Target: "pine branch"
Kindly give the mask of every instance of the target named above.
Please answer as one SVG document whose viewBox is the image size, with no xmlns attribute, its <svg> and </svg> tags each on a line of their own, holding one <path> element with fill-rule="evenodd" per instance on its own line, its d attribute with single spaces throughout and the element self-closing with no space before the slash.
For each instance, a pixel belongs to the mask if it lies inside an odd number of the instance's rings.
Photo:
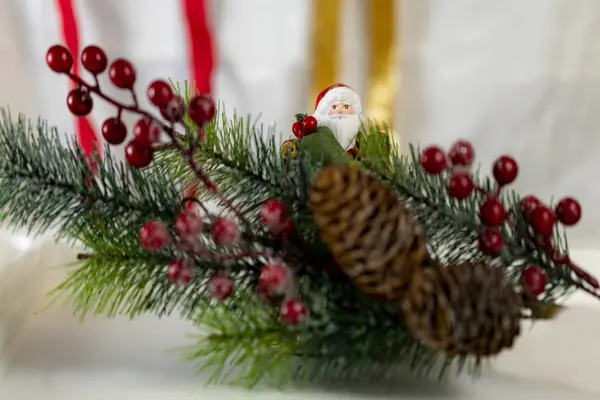
<svg viewBox="0 0 600 400">
<path fill-rule="evenodd" d="M 168 176 L 143 172 L 127 168 L 113 159 L 107 150 L 104 159 L 97 162 L 96 180 L 87 179 L 93 174 L 83 155 L 74 142 L 69 142 L 67 146 L 61 146 L 57 130 L 40 121 L 34 126 L 21 115 L 15 122 L 7 111 L 3 111 L 0 123 L 0 209 L 9 216 L 10 225 L 17 228 L 27 227 L 31 233 L 42 233 L 50 229 L 57 229 L 60 234 L 75 224 L 84 223 L 93 216 L 126 226 L 142 214 L 147 219 L 172 219 L 178 207 L 179 197 L 175 184 Z"/>
<path fill-rule="evenodd" d="M 225 303 L 211 304 L 197 320 L 198 326 L 207 332 L 195 336 L 196 343 L 178 350 L 186 360 L 196 362 L 200 371 L 212 373 L 206 383 L 232 383 L 251 388 L 265 379 L 277 385 L 288 384 L 291 378 L 292 364 L 295 349 L 296 335 L 280 323 L 274 310 L 265 304 L 257 303 L 255 298 L 240 292 L 236 297 Z"/>
<path fill-rule="evenodd" d="M 478 234 L 483 227 L 477 217 L 480 203 L 485 199 L 481 193 L 476 193 L 467 199 L 459 201 L 449 198 L 447 191 L 448 176 L 444 174 L 433 176 L 429 175 L 420 167 L 417 149 L 412 148 L 410 157 L 393 157 L 393 173 L 375 170 L 383 181 L 403 199 L 407 202 L 427 228 L 429 243 L 435 257 L 443 263 L 454 263 L 460 261 L 490 260 L 488 256 L 482 255 L 478 243 Z M 560 268 L 554 263 L 547 253 L 538 248 L 528 237 L 528 224 L 521 211 L 519 195 L 512 191 L 504 191 L 501 195 L 502 201 L 512 213 L 515 224 L 502 227 L 502 232 L 506 240 L 505 251 L 497 258 L 491 261 L 504 268 L 514 281 L 518 282 L 524 268 L 531 264 L 540 266 L 549 272 L 548 286 L 542 300 L 546 302 L 554 302 L 573 291 L 576 286 L 583 286 L 582 281 L 571 273 L 568 269 Z M 553 238 L 554 248 L 562 254 L 569 254 L 564 230 L 557 229 Z M 489 178 L 480 178 L 480 172 L 473 174 L 479 186 L 493 192 L 494 186 Z"/>
<path fill-rule="evenodd" d="M 58 298 L 65 297 L 65 303 L 73 307 L 75 312 L 82 318 L 89 314 L 111 317 L 126 315 L 132 318 L 139 315 L 149 313 L 161 316 L 177 312 L 185 318 L 199 315 L 202 311 L 201 307 L 211 298 L 206 281 L 216 272 L 222 270 L 222 265 L 218 262 L 200 257 L 196 257 L 194 267 L 195 279 L 189 286 L 177 287 L 167 280 L 166 267 L 178 254 L 171 248 L 159 253 L 148 253 L 139 246 L 138 232 L 134 230 L 124 230 L 102 219 L 95 218 L 70 231 L 69 235 L 85 246 L 87 250 L 79 258 L 82 262 L 72 267 L 67 279 L 52 291 L 51 295 Z M 255 286 L 260 265 L 259 260 L 240 260 L 232 263 L 229 267 L 239 289 Z"/>
</svg>

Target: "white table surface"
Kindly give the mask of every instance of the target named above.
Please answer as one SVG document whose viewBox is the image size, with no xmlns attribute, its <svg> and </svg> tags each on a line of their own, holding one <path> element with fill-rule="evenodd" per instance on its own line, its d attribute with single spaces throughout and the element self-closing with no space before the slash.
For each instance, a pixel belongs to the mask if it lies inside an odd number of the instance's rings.
<svg viewBox="0 0 600 400">
<path fill-rule="evenodd" d="M 541 323 L 525 333 L 513 351 L 501 357 L 480 380 L 464 376 L 442 386 L 432 382 L 419 382 L 404 378 L 393 386 L 359 387 L 348 385 L 333 388 L 305 387 L 284 392 L 266 389 L 246 390 L 228 387 L 204 387 L 203 376 L 196 374 L 192 365 L 182 362 L 168 350 L 189 343 L 186 334 L 196 332 L 190 324 L 175 318 L 158 319 L 153 317 L 144 317 L 131 321 L 124 318 L 109 320 L 90 318 L 80 325 L 70 311 L 57 305 L 30 319 L 20 341 L 20 345 L 7 373 L 0 381 L 0 400 L 40 399 L 59 400 L 82 399 L 161 399 L 180 400 L 210 398 L 215 399 L 388 399 L 505 399 L 510 397 L 514 399 L 600 399 L 600 384 L 596 382 L 596 362 L 600 357 L 600 321 L 599 307 L 584 296 L 576 296 L 571 301 L 571 308 L 551 323 Z M 43 277 L 48 288 L 60 277 L 61 271 L 54 270 Z M 577 257 L 594 263 L 600 259 L 599 254 L 579 252 Z M 72 255 L 64 248 L 61 253 L 66 260 Z M 56 261 L 56 250 L 51 257 L 42 257 Z M 24 241 L 23 249 L 32 245 Z"/>
</svg>

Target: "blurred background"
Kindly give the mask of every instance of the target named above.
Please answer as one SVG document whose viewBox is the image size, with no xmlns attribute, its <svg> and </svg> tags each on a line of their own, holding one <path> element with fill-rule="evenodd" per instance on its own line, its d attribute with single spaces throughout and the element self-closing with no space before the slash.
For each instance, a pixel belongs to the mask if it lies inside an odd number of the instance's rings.
<svg viewBox="0 0 600 400">
<path fill-rule="evenodd" d="M 224 102 L 228 111 L 253 115 L 266 125 L 276 125 L 282 138 L 288 137 L 295 112 L 312 112 L 317 92 L 327 86 L 340 80 L 361 92 L 367 117 L 393 123 L 402 151 L 409 149 L 407 143 L 448 146 L 459 137 L 473 141 L 483 171 L 490 171 L 493 160 L 501 154 L 511 154 L 518 160 L 521 169 L 516 187 L 523 195 L 533 193 L 548 201 L 572 194 L 583 204 L 583 222 L 569 233 L 572 247 L 595 248 L 600 242 L 600 111 L 600 1 L 591 0 L 339 0 L 0 0 L 0 106 L 9 105 L 13 113 L 23 112 L 32 118 L 43 117 L 67 136 L 77 135 L 82 130 L 63 103 L 70 85 L 65 78 L 52 74 L 45 63 L 46 48 L 58 42 L 81 49 L 87 44 L 98 44 L 113 58 L 128 57 L 138 69 L 137 87 L 145 102 L 145 86 L 156 77 L 195 81 L 198 88 Z M 110 106 L 97 102 L 90 121 L 96 135 L 103 120 L 115 112 Z M 102 80 L 108 92 L 114 93 L 106 80 Z M 122 149 L 116 148 L 115 154 L 122 158 Z"/>
</svg>

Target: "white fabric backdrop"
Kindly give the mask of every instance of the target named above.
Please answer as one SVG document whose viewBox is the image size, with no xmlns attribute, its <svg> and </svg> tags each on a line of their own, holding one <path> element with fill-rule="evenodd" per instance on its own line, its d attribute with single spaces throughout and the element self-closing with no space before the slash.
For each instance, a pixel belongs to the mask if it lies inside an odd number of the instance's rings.
<svg viewBox="0 0 600 400">
<path fill-rule="evenodd" d="M 479 158 L 486 166 L 500 153 L 510 153 L 516 157 L 522 168 L 517 187 L 523 193 L 532 192 L 546 199 L 571 194 L 580 199 L 584 207 L 584 222 L 570 233 L 572 245 L 593 247 L 600 238 L 600 187 L 594 179 L 600 165 L 600 138 L 596 133 L 600 125 L 600 113 L 596 112 L 600 97 L 600 41 L 600 2 L 593 0 L 453 0 L 403 0 L 402 5 L 402 60 L 398 65 L 403 72 L 401 99 L 397 102 L 396 123 L 403 142 L 438 143 L 446 146 L 459 137 L 471 139 L 476 146 Z M 264 123 L 276 122 L 282 132 L 288 130 L 291 115 L 307 105 L 307 92 L 310 0 L 212 0 L 220 64 L 215 77 L 215 96 L 242 113 L 262 114 Z M 66 132 L 73 131 L 73 121 L 62 101 L 68 88 L 64 79 L 54 76 L 44 64 L 45 49 L 60 39 L 53 2 L 45 0 L 0 0 L 0 104 L 10 103 L 13 110 L 43 116 Z M 77 0 L 76 4 L 83 19 L 82 44 L 95 42 L 106 48 L 112 56 L 126 56 L 135 62 L 139 70 L 139 81 L 145 83 L 160 75 L 185 80 L 189 73 L 179 2 L 168 0 Z M 364 0 L 346 0 L 342 80 L 363 90 L 365 43 L 360 17 Z M 94 115 L 96 127 L 112 110 L 99 104 Z"/>
<path fill-rule="evenodd" d="M 448 145 L 459 136 L 474 142 L 479 159 L 487 167 L 498 154 L 510 153 L 519 161 L 521 170 L 516 187 L 524 194 L 531 192 L 546 200 L 571 194 L 583 203 L 583 223 L 569 233 L 573 245 L 597 247 L 600 233 L 600 188 L 597 177 L 600 166 L 600 40 L 600 2 L 593 0 L 457 0 L 450 2 L 442 0 L 406 0 L 404 10 L 404 69 L 403 90 L 398 120 L 403 142 L 437 143 Z"/>
</svg>

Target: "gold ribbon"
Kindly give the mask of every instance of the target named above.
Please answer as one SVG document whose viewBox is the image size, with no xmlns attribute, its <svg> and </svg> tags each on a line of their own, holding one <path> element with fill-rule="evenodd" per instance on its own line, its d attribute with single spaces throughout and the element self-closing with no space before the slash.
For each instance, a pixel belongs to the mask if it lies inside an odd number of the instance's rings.
<svg viewBox="0 0 600 400">
<path fill-rule="evenodd" d="M 396 8 L 401 0 L 365 0 L 363 4 L 367 7 L 366 21 L 369 51 L 368 55 L 369 65 L 365 98 L 365 114 L 367 118 L 380 124 L 389 126 L 393 118 L 394 110 L 394 104 L 398 86 L 396 57 L 397 47 L 397 40 Z M 341 44 L 340 27 L 343 16 L 343 0 L 313 0 L 312 55 L 313 60 L 309 112 L 314 109 L 314 100 L 320 91 L 339 80 L 339 66 Z"/>
<path fill-rule="evenodd" d="M 321 91 L 330 85 L 336 82 L 338 75 L 338 71 L 340 55 L 340 24 L 342 17 L 342 0 L 313 0 L 313 4 L 312 21 L 313 21 L 311 38 L 312 44 L 312 83 L 309 101 L 308 113 L 312 113 L 315 105 L 314 100 Z"/>
<path fill-rule="evenodd" d="M 367 83 L 366 100 L 366 107 L 365 112 L 368 118 L 378 123 L 389 127 L 393 121 L 394 106 L 397 89 L 396 37 L 396 0 L 372 0 L 367 2 L 369 6 L 368 14 L 369 18 L 368 31 L 370 53 L 368 57 L 369 63 L 369 75 Z"/>
</svg>

